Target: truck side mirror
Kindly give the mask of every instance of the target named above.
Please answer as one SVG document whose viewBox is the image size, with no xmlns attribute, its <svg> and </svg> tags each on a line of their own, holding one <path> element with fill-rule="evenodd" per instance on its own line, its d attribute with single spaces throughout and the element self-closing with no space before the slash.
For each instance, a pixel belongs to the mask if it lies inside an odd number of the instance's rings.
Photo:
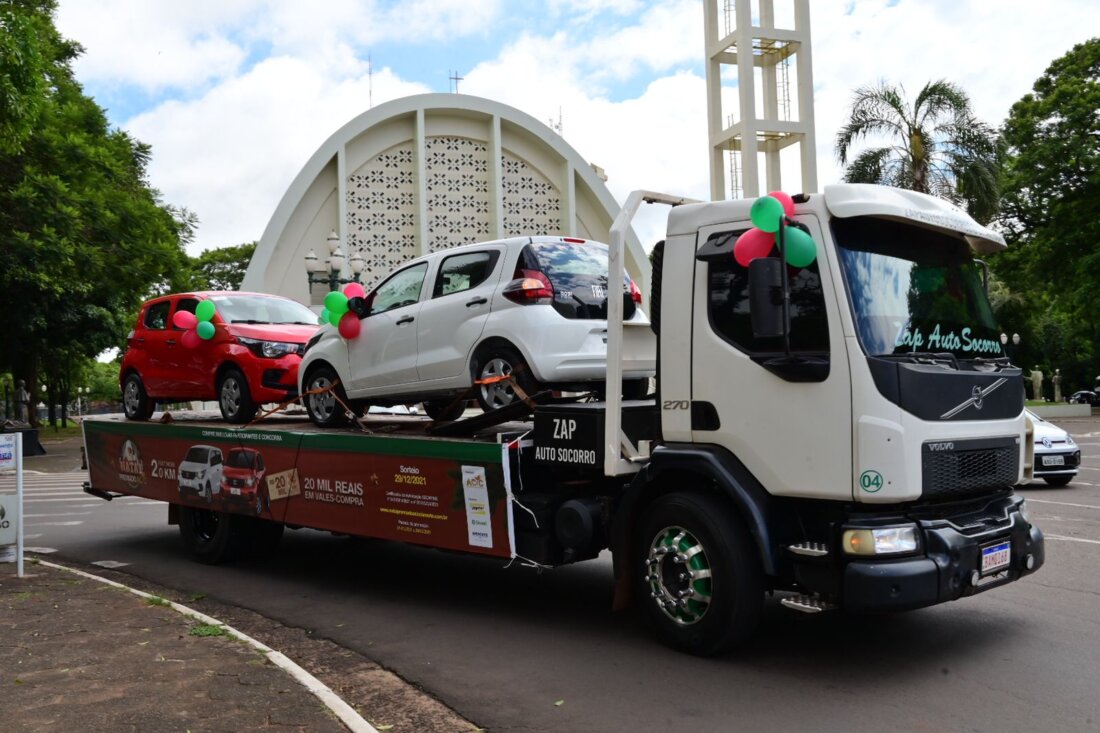
<svg viewBox="0 0 1100 733">
<path fill-rule="evenodd" d="M 755 338 L 781 338 L 786 335 L 787 325 L 784 318 L 783 299 L 783 262 L 777 257 L 762 257 L 750 261 L 748 269 L 751 325 Z"/>
</svg>

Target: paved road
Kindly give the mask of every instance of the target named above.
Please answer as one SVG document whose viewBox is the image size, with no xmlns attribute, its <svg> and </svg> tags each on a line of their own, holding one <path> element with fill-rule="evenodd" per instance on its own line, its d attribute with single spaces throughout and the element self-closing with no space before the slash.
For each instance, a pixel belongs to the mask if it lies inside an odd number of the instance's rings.
<svg viewBox="0 0 1100 733">
<path fill-rule="evenodd" d="M 1039 574 L 1014 585 L 948 605 L 890 617 L 802 616 L 770 602 L 759 635 L 745 650 L 724 659 L 702 661 L 659 647 L 632 618 L 610 612 L 611 572 L 607 559 L 539 574 L 531 569 L 381 542 L 348 540 L 310 531 L 288 532 L 280 551 L 270 558 L 212 569 L 184 558 L 175 529 L 166 526 L 164 506 L 133 497 L 106 504 L 79 493 L 80 473 L 29 480 L 28 545 L 55 548 L 56 556 L 87 562 L 129 563 L 122 570 L 187 591 L 205 593 L 355 648 L 441 698 L 461 714 L 492 731 L 754 730 L 876 731 L 1100 731 L 1100 418 L 1061 421 L 1080 441 L 1086 459 L 1078 480 L 1063 490 L 1040 485 L 1024 489 L 1034 519 L 1047 533 L 1047 566 Z"/>
</svg>

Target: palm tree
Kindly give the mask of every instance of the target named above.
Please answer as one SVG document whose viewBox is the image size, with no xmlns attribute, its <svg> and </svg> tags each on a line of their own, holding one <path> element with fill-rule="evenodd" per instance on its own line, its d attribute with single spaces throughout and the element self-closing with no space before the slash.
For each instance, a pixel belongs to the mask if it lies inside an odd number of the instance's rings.
<svg viewBox="0 0 1100 733">
<path fill-rule="evenodd" d="M 840 163 L 846 166 L 844 181 L 854 183 L 878 183 L 931 194 L 965 206 L 978 221 L 988 222 L 998 211 L 1000 193 L 999 186 L 1002 146 L 1000 136 L 990 127 L 976 118 L 971 110 L 969 97 L 955 84 L 940 80 L 927 83 L 911 104 L 905 99 L 905 88 L 884 83 L 858 88 L 854 94 L 847 123 L 836 135 L 836 153 Z M 878 140 L 884 138 L 886 145 L 863 150 L 848 164 L 852 146 L 857 140 Z"/>
</svg>

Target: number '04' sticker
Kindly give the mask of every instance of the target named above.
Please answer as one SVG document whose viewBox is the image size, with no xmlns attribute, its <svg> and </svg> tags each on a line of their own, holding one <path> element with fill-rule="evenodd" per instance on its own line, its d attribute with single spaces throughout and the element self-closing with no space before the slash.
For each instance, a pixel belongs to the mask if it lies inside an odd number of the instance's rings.
<svg viewBox="0 0 1100 733">
<path fill-rule="evenodd" d="M 859 481 L 861 489 L 866 492 L 871 493 L 877 492 L 883 487 L 884 483 L 883 477 L 879 472 L 872 470 L 866 470 L 860 476 Z"/>
</svg>

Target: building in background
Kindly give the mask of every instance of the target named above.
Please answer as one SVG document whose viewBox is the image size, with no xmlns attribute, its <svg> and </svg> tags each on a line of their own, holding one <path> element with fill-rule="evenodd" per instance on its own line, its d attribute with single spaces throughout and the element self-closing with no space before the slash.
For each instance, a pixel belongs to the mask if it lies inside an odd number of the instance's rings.
<svg viewBox="0 0 1100 733">
<path fill-rule="evenodd" d="M 243 280 L 242 289 L 278 294 L 317 306 L 334 285 L 356 276 L 368 288 L 398 264 L 427 253 L 469 242 L 525 235 L 563 235 L 607 242 L 611 225 L 620 208 L 597 171 L 548 126 L 511 107 L 481 98 L 455 94 L 424 94 L 390 101 L 351 120 L 321 145 L 294 180 L 269 221 Z M 627 271 L 647 294 L 649 281 L 649 260 L 633 232 L 628 236 Z"/>
</svg>

